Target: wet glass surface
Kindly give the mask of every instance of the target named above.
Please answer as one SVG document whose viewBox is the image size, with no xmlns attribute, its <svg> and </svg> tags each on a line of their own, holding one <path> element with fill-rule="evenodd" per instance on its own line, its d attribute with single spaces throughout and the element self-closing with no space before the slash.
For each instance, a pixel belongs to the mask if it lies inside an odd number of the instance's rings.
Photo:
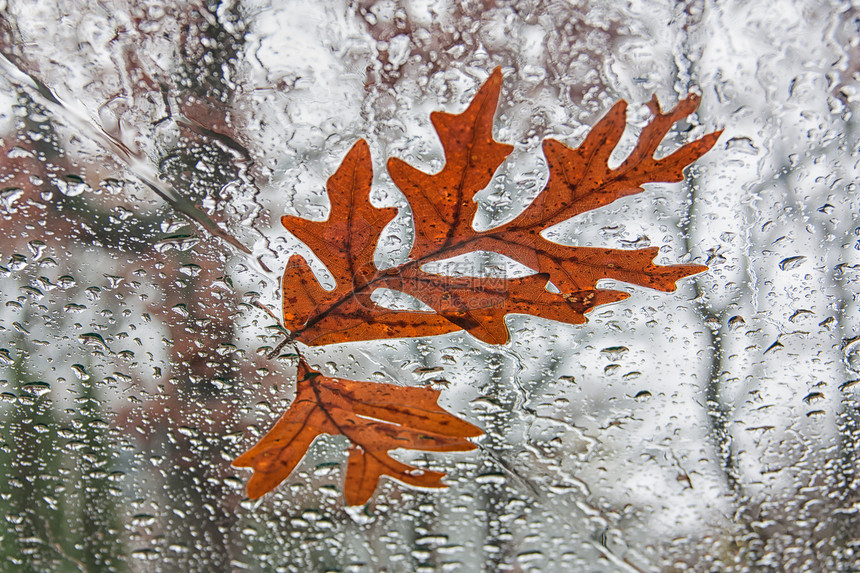
<svg viewBox="0 0 860 573">
<path fill-rule="evenodd" d="M 858 268 L 860 264 L 857 111 L 860 94 L 860 8 L 849 2 L 472 2 L 0 2 L 0 469 L 0 571 L 860 571 Z M 403 461 L 447 473 L 448 490 L 419 490 L 384 478 L 367 505 L 344 506 L 347 439 L 322 435 L 284 484 L 255 502 L 244 496 L 249 472 L 229 465 L 272 427 L 294 398 L 296 364 L 291 355 L 268 357 L 284 338 L 271 315 L 281 313 L 280 277 L 291 255 L 309 252 L 279 224 L 283 214 L 323 220 L 329 210 L 324 184 L 359 137 L 368 141 L 374 169 L 373 203 L 402 209 L 379 243 L 376 264 L 389 267 L 406 260 L 413 234 L 408 204 L 384 169 L 389 156 L 435 172 L 445 160 L 428 115 L 437 110 L 460 114 L 497 65 L 504 77 L 494 138 L 516 147 L 479 198 L 476 228 L 486 229 L 515 217 L 544 186 L 548 175 L 540 143 L 549 136 L 575 146 L 620 98 L 629 102 L 627 131 L 612 158 L 622 161 L 649 119 L 652 94 L 668 110 L 690 92 L 703 95 L 698 110 L 668 133 L 657 157 L 716 129 L 726 129 L 713 149 L 688 169 L 683 184 L 648 183 L 645 192 L 580 215 L 547 232 L 560 244 L 624 249 L 659 247 L 658 264 L 696 263 L 710 267 L 669 294 L 608 279 L 600 284 L 632 296 L 595 309 L 584 326 L 521 315 L 508 317 L 511 342 L 492 346 L 460 331 L 438 336 L 300 347 L 307 360 L 329 376 L 440 390 L 440 406 L 484 430 L 473 452 L 394 454 Z M 450 271 L 509 277 L 530 273 L 503 257 L 476 257 Z"/>
</svg>

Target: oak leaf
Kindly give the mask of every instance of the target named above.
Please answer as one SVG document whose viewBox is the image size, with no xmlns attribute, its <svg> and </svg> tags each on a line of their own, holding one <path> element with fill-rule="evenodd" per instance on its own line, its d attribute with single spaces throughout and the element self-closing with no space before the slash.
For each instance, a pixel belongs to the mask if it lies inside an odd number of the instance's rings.
<svg viewBox="0 0 860 573">
<path fill-rule="evenodd" d="M 272 490 L 293 471 L 315 439 L 322 434 L 345 435 L 350 442 L 349 454 L 344 491 L 346 502 L 350 505 L 364 504 L 373 493 L 381 476 L 385 475 L 414 486 L 428 488 L 446 487 L 441 481 L 445 473 L 421 469 L 393 459 L 387 452 L 399 448 L 427 451 L 468 451 L 477 447 L 464 438 L 479 436 L 482 432 L 474 426 L 457 418 L 440 407 L 437 402 L 440 393 L 434 389 L 405 387 L 389 384 L 333 378 L 311 369 L 302 359 L 298 367 L 297 393 L 290 407 L 270 431 L 251 449 L 233 461 L 233 466 L 253 468 L 254 474 L 247 484 L 247 497 L 255 499 Z"/>
<path fill-rule="evenodd" d="M 372 261 L 382 229 L 396 216 L 396 209 L 372 207 L 369 200 L 373 171 L 367 142 L 358 140 L 326 185 L 331 205 L 327 221 L 314 221 L 288 216 L 281 217 L 284 226 L 307 245 L 332 273 L 336 287 L 328 292 L 319 283 L 302 256 L 294 255 L 288 262 L 282 281 L 284 324 L 294 340 L 315 345 L 384 338 L 425 336 L 463 330 L 486 342 L 500 344 L 510 339 L 504 316 L 513 313 L 529 314 L 572 324 L 585 323 L 585 314 L 596 306 L 628 298 L 627 292 L 596 288 L 600 279 L 614 279 L 663 291 L 673 291 L 677 280 L 707 270 L 701 265 L 654 265 L 657 247 L 631 250 L 566 246 L 548 240 L 540 233 L 553 225 L 643 190 L 644 182 L 681 182 L 684 168 L 708 151 L 722 132 L 714 132 L 687 144 L 662 159 L 654 159 L 654 152 L 673 125 L 696 110 L 700 96 L 690 95 L 665 114 L 654 97 L 648 105 L 654 116 L 639 135 L 637 146 L 622 163 L 612 170 L 607 164 L 625 129 L 626 102 L 618 102 L 576 149 L 549 138 L 542 144 L 550 174 L 545 188 L 519 216 L 505 224 L 482 232 L 472 228 L 477 206 L 474 195 L 486 187 L 513 147 L 493 140 L 492 127 L 501 87 L 501 71 L 497 67 L 462 114 L 435 112 L 430 117 L 444 149 L 445 165 L 437 174 L 428 174 L 395 157 L 388 161 L 388 173 L 412 207 L 415 238 L 408 261 L 392 269 L 378 269 Z M 532 276 L 507 280 L 439 275 L 422 270 L 425 264 L 477 251 L 498 252 L 536 271 Z M 371 295 L 379 288 L 401 291 L 425 303 L 433 312 L 392 310 L 372 302 Z"/>
</svg>

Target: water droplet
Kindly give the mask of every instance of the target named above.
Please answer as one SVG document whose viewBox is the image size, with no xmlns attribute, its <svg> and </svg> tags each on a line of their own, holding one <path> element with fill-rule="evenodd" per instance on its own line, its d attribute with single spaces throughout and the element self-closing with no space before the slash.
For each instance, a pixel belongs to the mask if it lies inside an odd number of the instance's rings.
<svg viewBox="0 0 860 573">
<path fill-rule="evenodd" d="M 7 265 L 8 268 L 13 271 L 19 271 L 23 269 L 27 266 L 27 260 L 25 256 L 20 254 L 14 254 L 10 257 L 10 261 Z"/>
<path fill-rule="evenodd" d="M 121 206 L 117 206 L 114 210 L 115 210 L 117 214 L 117 218 L 121 221 L 125 221 L 133 216 L 134 212 Z"/>
<path fill-rule="evenodd" d="M 110 289 L 114 289 L 118 287 L 123 281 L 123 277 L 107 274 L 102 275 L 108 280 Z"/>
<path fill-rule="evenodd" d="M 779 262 L 779 268 L 784 271 L 792 270 L 798 267 L 805 261 L 806 257 L 798 255 L 786 258 Z"/>
<path fill-rule="evenodd" d="M 194 264 L 187 264 L 180 266 L 179 271 L 184 274 L 190 276 L 197 276 L 202 268 L 198 265 Z"/>
<path fill-rule="evenodd" d="M 629 348 L 625 346 L 615 346 L 611 347 L 607 347 L 601 350 L 601 354 L 603 354 L 611 360 L 618 360 L 622 358 L 628 351 L 629 353 Z"/>
<path fill-rule="evenodd" d="M 87 296 L 90 301 L 95 301 L 99 299 L 101 293 L 101 289 L 96 286 L 92 286 L 85 289 Z"/>
<path fill-rule="evenodd" d="M 540 551 L 535 550 L 517 554 L 516 558 L 518 562 L 524 563 L 528 563 L 542 560 L 544 558 L 544 554 Z"/>
<path fill-rule="evenodd" d="M 745 154 L 756 155 L 759 151 L 750 138 L 746 137 L 734 137 L 726 142 L 726 151 L 737 151 Z"/>
<path fill-rule="evenodd" d="M 182 234 L 184 235 L 175 235 L 164 239 L 154 244 L 154 248 L 160 253 L 164 253 L 171 250 L 186 251 L 190 249 L 200 241 L 196 236 Z"/>
<path fill-rule="evenodd" d="M 145 513 L 136 514 L 132 517 L 131 524 L 135 527 L 146 527 L 150 526 L 155 525 L 156 521 L 156 517 L 153 515 Z"/>
<path fill-rule="evenodd" d="M 84 366 L 80 364 L 72 364 L 71 368 L 79 380 L 87 380 L 91 377 L 87 372 Z"/>
<path fill-rule="evenodd" d="M 103 350 L 109 350 L 107 345 L 104 339 L 100 334 L 96 333 L 86 333 L 79 336 L 79 340 L 81 343 L 91 347 Z"/>
<path fill-rule="evenodd" d="M 147 548 L 140 549 L 134 550 L 131 554 L 133 558 L 143 560 L 150 561 L 154 561 L 158 559 L 158 553 L 153 549 Z"/>
<path fill-rule="evenodd" d="M 101 188 L 110 194 L 115 194 L 120 193 L 123 189 L 123 182 L 114 178 L 107 178 L 102 180 L 100 184 Z"/>
<path fill-rule="evenodd" d="M 23 196 L 23 190 L 19 188 L 13 187 L 0 191 L 0 203 L 5 210 L 11 212 L 15 212 L 13 207 L 16 201 Z"/>
<path fill-rule="evenodd" d="M 856 380 L 851 380 L 844 383 L 839 386 L 839 391 L 849 390 L 851 389 L 859 383 L 860 383 L 860 379 L 854 379 Z"/>
<path fill-rule="evenodd" d="M 25 384 L 21 387 L 22 391 L 34 396 L 39 397 L 49 392 L 51 388 L 47 382 L 37 381 Z"/>
<path fill-rule="evenodd" d="M 41 257 L 46 247 L 46 245 L 43 241 L 39 240 L 32 240 L 28 242 L 28 247 L 33 255 L 35 260 L 39 260 Z"/>
<path fill-rule="evenodd" d="M 84 182 L 82 178 L 76 175 L 69 174 L 56 181 L 56 186 L 59 191 L 68 197 L 72 197 L 80 195 L 86 191 L 90 191 L 90 187 Z"/>
<path fill-rule="evenodd" d="M 507 482 L 504 474 L 496 472 L 490 472 L 479 475 L 475 478 L 475 482 L 481 484 L 488 484 L 503 485 Z"/>
<path fill-rule="evenodd" d="M 57 281 L 57 286 L 63 289 L 74 287 L 76 283 L 75 279 L 69 275 L 62 275 Z"/>
<path fill-rule="evenodd" d="M 640 401 L 644 401 L 652 397 L 651 391 L 643 390 L 637 393 L 633 398 Z"/>
</svg>

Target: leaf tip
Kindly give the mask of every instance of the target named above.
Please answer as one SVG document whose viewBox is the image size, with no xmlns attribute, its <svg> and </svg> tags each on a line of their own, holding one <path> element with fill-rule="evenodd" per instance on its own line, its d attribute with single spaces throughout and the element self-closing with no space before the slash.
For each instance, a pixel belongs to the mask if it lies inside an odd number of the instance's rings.
<svg viewBox="0 0 860 573">
<path fill-rule="evenodd" d="M 350 161 L 370 161 L 370 148 L 368 143 L 364 138 L 359 138 L 351 147 L 347 153 L 343 162 L 344 164 Z"/>
<path fill-rule="evenodd" d="M 466 423 L 468 427 L 464 427 L 462 434 L 464 438 L 476 438 L 484 435 L 484 431 L 480 428 L 472 424 Z M 469 442 L 470 446 L 467 451 L 473 450 L 478 448 L 478 445 L 472 442 Z"/>
<path fill-rule="evenodd" d="M 275 486 L 262 481 L 257 481 L 252 477 L 246 487 L 246 496 L 251 500 L 256 500 L 258 499 L 275 488 Z"/>
<path fill-rule="evenodd" d="M 500 95 L 502 82 L 502 75 L 501 66 L 497 66 L 490 74 L 488 78 L 484 83 L 479 90 L 479 94 L 484 91 L 493 103 L 497 104 Z M 480 99 L 476 96 L 475 100 L 476 102 Z M 493 112 L 495 112 L 495 105 L 493 105 Z"/>
<path fill-rule="evenodd" d="M 610 111 L 605 115 L 610 116 L 626 115 L 628 104 L 626 100 L 620 99 L 610 109 Z"/>
<path fill-rule="evenodd" d="M 692 144 L 699 144 L 700 149 L 698 150 L 699 154 L 694 160 L 708 152 L 716 143 L 724 131 L 723 129 L 706 134 Z"/>
<path fill-rule="evenodd" d="M 700 274 L 705 272 L 709 270 L 709 267 L 705 265 L 689 265 L 690 274 L 686 276 L 692 276 Z"/>
<path fill-rule="evenodd" d="M 662 112 L 656 93 L 653 93 L 650 101 L 646 105 L 653 115 L 660 115 Z"/>
</svg>

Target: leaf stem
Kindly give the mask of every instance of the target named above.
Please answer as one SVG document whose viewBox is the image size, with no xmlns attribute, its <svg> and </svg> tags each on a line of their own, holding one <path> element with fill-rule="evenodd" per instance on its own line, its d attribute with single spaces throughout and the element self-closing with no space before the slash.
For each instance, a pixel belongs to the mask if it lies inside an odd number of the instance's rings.
<svg viewBox="0 0 860 573">
<path fill-rule="evenodd" d="M 284 339 L 271 351 L 266 356 L 267 359 L 274 359 L 286 345 L 291 345 L 296 355 L 303 359 L 304 357 L 298 348 L 296 340 L 291 336 L 289 332 L 284 326 L 282 322 L 272 310 L 267 306 L 258 301 L 254 301 L 253 305 L 265 312 L 270 317 L 275 321 L 277 326 L 284 336 Z"/>
<path fill-rule="evenodd" d="M 304 358 L 303 354 L 299 350 L 297 345 L 297 341 L 292 338 L 286 335 L 285 338 L 270 352 L 266 355 L 267 359 L 273 359 L 278 356 L 281 351 L 284 347 L 288 345 L 292 345 L 293 350 L 300 358 Z"/>
</svg>

